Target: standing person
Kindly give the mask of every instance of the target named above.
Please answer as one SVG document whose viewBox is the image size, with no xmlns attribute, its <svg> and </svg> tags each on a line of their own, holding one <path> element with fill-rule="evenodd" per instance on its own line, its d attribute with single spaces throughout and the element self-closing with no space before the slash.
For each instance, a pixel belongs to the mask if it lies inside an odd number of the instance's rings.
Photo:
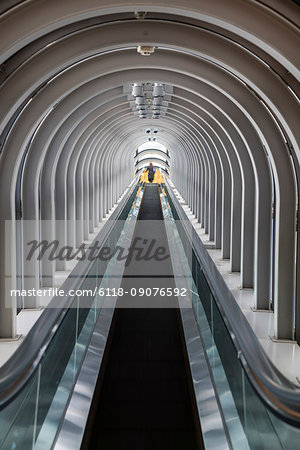
<svg viewBox="0 0 300 450">
<path fill-rule="evenodd" d="M 148 181 L 152 183 L 153 182 L 155 170 L 152 163 L 150 163 L 147 169 L 148 173 Z"/>
</svg>

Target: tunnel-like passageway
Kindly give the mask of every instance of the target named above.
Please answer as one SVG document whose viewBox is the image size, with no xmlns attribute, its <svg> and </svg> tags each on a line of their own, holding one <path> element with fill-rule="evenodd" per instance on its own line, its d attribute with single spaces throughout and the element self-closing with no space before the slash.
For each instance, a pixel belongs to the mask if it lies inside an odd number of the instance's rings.
<svg viewBox="0 0 300 450">
<path fill-rule="evenodd" d="M 237 303 L 272 360 L 290 378 L 294 383 L 300 376 L 293 356 L 299 354 L 300 333 L 299 194 L 300 161 L 299 94 L 299 1 L 255 0 L 183 0 L 148 2 L 119 0 L 113 1 L 4 0 L 0 6 L 0 303 L 0 340 L 18 343 L 8 351 L 10 355 L 31 327 L 20 325 L 25 314 L 35 314 L 35 320 L 45 306 L 54 305 L 50 322 L 54 325 L 72 299 L 52 304 L 46 290 L 58 288 L 81 277 L 92 268 L 78 257 L 115 220 L 126 220 L 136 195 L 135 188 L 151 162 L 160 176 L 153 181 L 160 185 L 159 198 L 165 206 L 162 218 L 168 217 L 167 208 L 182 223 L 188 220 L 201 242 L 214 262 L 214 269 L 203 271 L 214 296 L 224 298 L 218 306 L 232 332 L 226 309 L 230 303 L 218 290 L 219 274 Z M 0 378 L 3 396 L 22 379 L 30 379 L 37 366 L 30 355 L 24 359 L 23 372 L 12 381 L 4 370 Z M 286 343 L 288 363 L 284 362 L 278 348 Z M 54 330 L 43 331 L 43 343 L 51 341 Z M 283 383 L 279 374 L 268 373 L 275 385 Z M 191 264 L 193 283 L 199 276 Z M 155 186 L 146 184 L 145 196 Z M 281 399 L 286 408 L 295 408 Z M 38 320 L 32 330 L 37 334 Z M 28 295 L 32 290 L 42 295 Z M 96 268 L 93 276 L 100 277 Z M 197 260 L 196 246 L 192 245 Z"/>
</svg>

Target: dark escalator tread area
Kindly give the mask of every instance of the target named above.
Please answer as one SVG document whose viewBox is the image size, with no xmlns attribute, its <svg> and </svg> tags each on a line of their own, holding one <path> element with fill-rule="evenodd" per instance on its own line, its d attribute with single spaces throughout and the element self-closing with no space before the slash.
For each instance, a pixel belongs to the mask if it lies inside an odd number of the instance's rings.
<svg viewBox="0 0 300 450">
<path fill-rule="evenodd" d="M 158 220 L 163 220 L 160 202 L 158 189 L 158 185 L 156 184 L 148 184 L 146 185 L 140 210 L 139 216 L 139 220 L 152 220 L 150 221 Z"/>
<path fill-rule="evenodd" d="M 107 347 L 105 353 L 105 364 L 99 379 L 82 449 L 121 450 L 191 450 L 203 448 L 199 425 L 196 415 L 190 375 L 186 363 L 178 309 L 174 308 L 146 308 L 120 308 L 116 309 Z M 158 189 L 156 185 L 147 185 L 145 192 L 135 233 L 141 231 L 142 220 L 162 219 Z M 174 287 L 174 279 L 164 279 L 165 287 Z M 124 290 L 131 281 L 126 276 L 127 269 L 122 284 Z M 166 241 L 166 235 L 162 228 L 159 240 Z M 147 232 L 150 238 L 150 227 Z M 158 233 L 156 228 L 153 233 Z"/>
</svg>

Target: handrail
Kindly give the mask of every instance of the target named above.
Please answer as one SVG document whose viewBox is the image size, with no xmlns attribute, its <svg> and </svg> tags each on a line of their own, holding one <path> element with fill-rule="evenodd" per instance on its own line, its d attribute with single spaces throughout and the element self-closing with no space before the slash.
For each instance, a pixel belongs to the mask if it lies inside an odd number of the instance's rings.
<svg viewBox="0 0 300 450">
<path fill-rule="evenodd" d="M 55 296 L 39 318 L 23 341 L 10 358 L 0 369 L 0 409 L 6 406 L 25 386 L 30 379 L 46 351 L 74 298 L 70 296 L 66 298 L 64 297 Z M 108 236 L 134 190 L 136 185 L 134 182 L 128 189 L 128 190 L 119 204 L 94 240 L 93 242 L 98 241 L 101 247 Z M 78 288 L 78 283 L 84 279 L 90 269 L 93 262 L 87 258 L 83 261 L 79 261 L 76 266 L 60 288 L 66 292 Z"/>
<path fill-rule="evenodd" d="M 167 181 L 168 192 L 191 245 L 205 275 L 208 284 L 223 318 L 237 352 L 238 357 L 254 390 L 264 403 L 274 414 L 284 421 L 298 428 L 300 427 L 300 389 L 283 375 L 271 361 L 260 344 L 258 339 L 237 303 L 233 295 L 227 286 L 223 278 L 211 258 L 208 252 L 197 233 L 191 224 L 186 214 L 175 195 L 172 188 Z"/>
</svg>

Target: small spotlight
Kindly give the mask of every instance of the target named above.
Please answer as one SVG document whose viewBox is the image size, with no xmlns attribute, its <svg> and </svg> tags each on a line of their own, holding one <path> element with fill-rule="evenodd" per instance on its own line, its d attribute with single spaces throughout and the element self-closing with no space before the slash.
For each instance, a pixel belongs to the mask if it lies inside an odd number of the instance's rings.
<svg viewBox="0 0 300 450">
<path fill-rule="evenodd" d="M 164 95 L 164 88 L 162 84 L 158 83 L 154 83 L 153 90 L 153 97 L 163 97 Z"/>
<path fill-rule="evenodd" d="M 153 100 L 153 105 L 156 106 L 161 106 L 162 102 L 162 97 L 154 97 Z"/>
<path fill-rule="evenodd" d="M 135 99 L 136 104 L 139 105 L 145 105 L 145 98 L 140 96 L 137 96 Z"/>
<path fill-rule="evenodd" d="M 143 85 L 140 83 L 134 83 L 132 87 L 132 93 L 133 97 L 143 97 L 144 93 L 143 92 Z"/>
</svg>

